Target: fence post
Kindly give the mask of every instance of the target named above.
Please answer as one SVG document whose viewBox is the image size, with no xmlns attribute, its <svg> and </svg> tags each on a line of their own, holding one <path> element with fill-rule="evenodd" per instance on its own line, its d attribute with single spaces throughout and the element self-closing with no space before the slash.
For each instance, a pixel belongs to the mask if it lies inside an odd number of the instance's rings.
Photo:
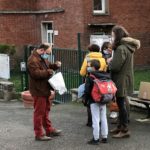
<svg viewBox="0 0 150 150">
<path fill-rule="evenodd" d="M 21 91 L 25 90 L 24 89 L 24 75 L 22 71 L 20 69 L 21 75 Z"/>
<path fill-rule="evenodd" d="M 79 72 L 81 67 L 82 63 L 81 60 L 82 60 L 81 47 L 81 33 L 79 33 L 77 34 L 78 44 L 78 64 Z M 79 74 L 79 84 L 82 84 L 82 78 Z"/>
<path fill-rule="evenodd" d="M 24 50 L 24 60 L 26 64 L 26 67 L 27 68 L 27 62 L 29 50 L 29 46 L 26 46 Z M 25 89 L 23 90 L 27 90 L 28 88 L 28 74 L 27 69 L 26 70 L 25 73 Z"/>
</svg>

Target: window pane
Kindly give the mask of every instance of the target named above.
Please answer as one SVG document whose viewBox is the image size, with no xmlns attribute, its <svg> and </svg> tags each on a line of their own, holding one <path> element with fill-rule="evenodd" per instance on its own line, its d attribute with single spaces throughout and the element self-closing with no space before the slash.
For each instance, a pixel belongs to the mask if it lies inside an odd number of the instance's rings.
<svg viewBox="0 0 150 150">
<path fill-rule="evenodd" d="M 48 23 L 48 28 L 46 29 L 51 30 L 52 30 L 52 23 Z"/>
<path fill-rule="evenodd" d="M 49 43 L 53 43 L 53 33 L 52 32 L 54 31 L 50 30 L 48 31 L 47 32 L 47 42 Z"/>
<path fill-rule="evenodd" d="M 94 0 L 94 10 L 102 10 L 102 0 Z"/>
<path fill-rule="evenodd" d="M 51 35 L 52 34 L 48 33 L 48 38 L 47 42 L 50 43 L 51 43 Z"/>
</svg>

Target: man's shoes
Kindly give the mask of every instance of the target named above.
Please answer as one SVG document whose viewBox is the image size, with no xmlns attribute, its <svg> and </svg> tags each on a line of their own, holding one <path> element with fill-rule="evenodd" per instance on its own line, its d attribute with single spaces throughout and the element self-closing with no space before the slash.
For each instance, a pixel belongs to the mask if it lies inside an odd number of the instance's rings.
<svg viewBox="0 0 150 150">
<path fill-rule="evenodd" d="M 99 138 L 98 140 L 94 140 L 94 138 L 89 141 L 87 143 L 91 145 L 99 145 Z"/>
<path fill-rule="evenodd" d="M 106 138 L 102 138 L 100 142 L 103 143 L 108 143 L 108 139 Z"/>
<path fill-rule="evenodd" d="M 121 130 L 122 129 L 116 128 L 111 130 L 110 129 L 110 133 L 114 134 L 118 134 Z"/>
<path fill-rule="evenodd" d="M 52 131 L 45 136 L 51 137 L 56 136 L 60 136 L 62 131 L 63 130 L 60 130 L 56 129 Z"/>
<path fill-rule="evenodd" d="M 38 141 L 47 141 L 52 140 L 52 138 L 47 136 L 43 136 L 39 137 L 35 137 L 35 140 Z"/>
<path fill-rule="evenodd" d="M 114 138 L 126 138 L 130 137 L 130 131 L 125 132 L 121 131 L 120 132 L 112 136 Z"/>
</svg>

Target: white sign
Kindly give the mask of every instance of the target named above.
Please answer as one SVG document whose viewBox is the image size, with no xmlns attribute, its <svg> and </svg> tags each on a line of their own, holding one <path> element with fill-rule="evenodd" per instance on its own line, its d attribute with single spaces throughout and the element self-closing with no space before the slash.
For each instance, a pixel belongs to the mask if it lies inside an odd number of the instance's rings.
<svg viewBox="0 0 150 150">
<path fill-rule="evenodd" d="M 10 77 L 10 69 L 9 56 L 6 54 L 0 54 L 0 78 L 7 79 L 11 78 Z"/>
<path fill-rule="evenodd" d="M 25 62 L 21 62 L 20 65 L 21 72 L 22 71 L 26 71 L 26 63 Z"/>
<path fill-rule="evenodd" d="M 58 30 L 54 30 L 54 35 L 58 35 Z"/>
<path fill-rule="evenodd" d="M 100 46 L 100 50 L 104 42 L 110 42 L 110 35 L 91 35 L 90 38 L 90 44 L 98 44 L 96 45 Z"/>
</svg>

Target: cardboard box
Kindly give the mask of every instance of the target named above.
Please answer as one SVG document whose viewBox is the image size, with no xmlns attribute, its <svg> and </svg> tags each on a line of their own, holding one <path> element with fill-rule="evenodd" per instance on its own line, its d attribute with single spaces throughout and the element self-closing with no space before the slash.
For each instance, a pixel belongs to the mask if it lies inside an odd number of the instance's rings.
<svg viewBox="0 0 150 150">
<path fill-rule="evenodd" d="M 145 100 L 150 100 L 150 82 L 141 82 L 140 85 L 138 97 Z"/>
</svg>

